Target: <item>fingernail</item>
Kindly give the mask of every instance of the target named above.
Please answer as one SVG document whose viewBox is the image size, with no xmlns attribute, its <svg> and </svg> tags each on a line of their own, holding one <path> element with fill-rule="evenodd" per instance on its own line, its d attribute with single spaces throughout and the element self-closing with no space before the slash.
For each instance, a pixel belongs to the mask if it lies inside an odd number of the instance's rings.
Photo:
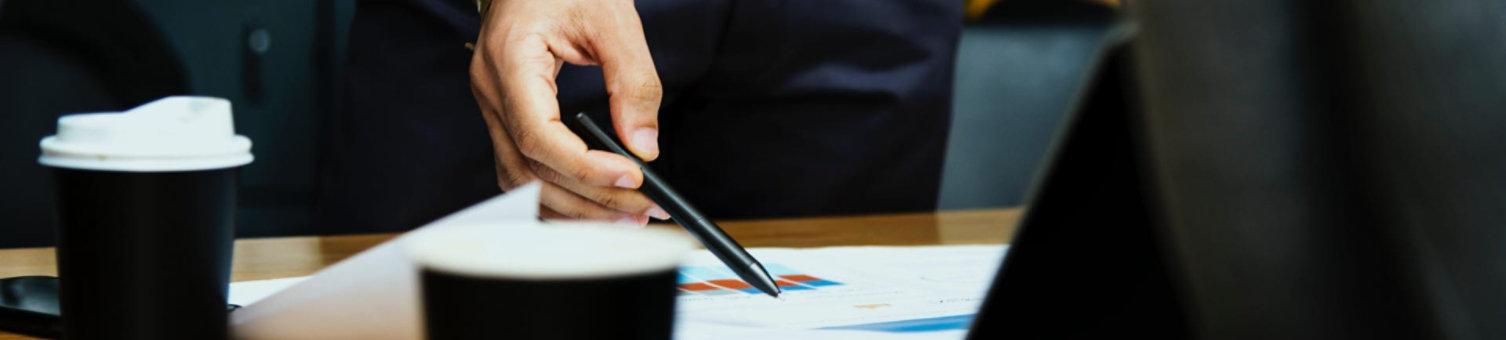
<svg viewBox="0 0 1506 340">
<path fill-rule="evenodd" d="M 658 205 L 656 204 L 649 209 L 644 214 L 661 220 L 666 220 L 670 219 L 670 215 Z"/>
<path fill-rule="evenodd" d="M 658 145 L 657 140 L 658 130 L 655 128 L 641 128 L 633 132 L 632 140 L 634 145 L 645 153 L 645 157 L 651 159 L 657 156 L 658 152 Z"/>
<path fill-rule="evenodd" d="M 641 229 L 642 228 L 646 228 L 647 224 L 649 223 L 650 219 L 648 216 L 636 216 L 637 222 L 636 226 Z"/>
<path fill-rule="evenodd" d="M 625 215 L 616 221 L 615 224 L 618 224 L 628 226 L 638 226 L 638 218 L 634 216 L 630 215 Z"/>
<path fill-rule="evenodd" d="M 634 188 L 634 182 L 631 177 L 627 175 L 622 176 L 616 180 L 615 185 L 622 188 Z"/>
</svg>

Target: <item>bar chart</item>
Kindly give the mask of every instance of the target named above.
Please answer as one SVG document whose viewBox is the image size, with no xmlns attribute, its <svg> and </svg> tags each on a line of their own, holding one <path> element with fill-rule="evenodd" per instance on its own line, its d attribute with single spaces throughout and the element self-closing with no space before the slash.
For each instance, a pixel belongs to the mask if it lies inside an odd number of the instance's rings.
<svg viewBox="0 0 1506 340">
<path fill-rule="evenodd" d="M 680 268 L 679 275 L 679 288 L 683 294 L 716 295 L 743 294 L 763 294 L 755 288 L 741 280 L 726 267 L 706 266 L 688 266 Z M 764 264 L 765 269 L 776 279 L 776 283 L 783 292 L 793 292 L 815 290 L 826 287 L 843 285 L 842 283 L 824 279 L 794 270 L 781 264 Z"/>
</svg>

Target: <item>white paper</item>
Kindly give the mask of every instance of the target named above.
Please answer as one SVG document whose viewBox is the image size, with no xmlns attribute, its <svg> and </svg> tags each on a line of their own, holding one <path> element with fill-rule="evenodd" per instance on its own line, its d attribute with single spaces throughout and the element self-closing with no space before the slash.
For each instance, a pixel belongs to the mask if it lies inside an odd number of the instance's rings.
<svg viewBox="0 0 1506 340">
<path fill-rule="evenodd" d="M 793 340 L 809 339 L 814 340 L 957 340 L 966 338 L 967 330 L 948 330 L 921 332 L 885 332 L 850 330 L 818 329 L 788 329 L 736 326 L 706 323 L 689 322 L 676 324 L 675 336 L 676 340 L 697 339 L 740 340 L 766 340 L 770 339 Z"/>
<path fill-rule="evenodd" d="M 417 291 L 417 270 L 404 252 L 410 232 L 339 262 L 266 298 L 255 300 L 230 314 L 232 335 L 238 339 L 421 339 Z M 424 226 L 418 229 L 431 229 L 470 223 L 536 219 L 540 185 L 534 183 L 472 206 Z M 245 287 L 246 283 L 232 284 L 232 296 L 238 286 Z"/>
<path fill-rule="evenodd" d="M 248 306 L 255 302 L 266 298 L 297 283 L 310 278 L 307 276 L 296 277 L 235 282 L 230 285 L 228 303 L 241 306 Z"/>
<path fill-rule="evenodd" d="M 677 305 L 676 338 L 684 340 L 789 339 L 890 339 L 898 340 L 961 339 L 966 335 L 965 323 L 952 322 L 951 326 L 927 327 L 929 320 L 968 320 L 975 314 L 1002 259 L 1006 246 L 988 246 L 856 247 L 839 247 L 808 249 L 750 248 L 750 252 L 766 265 L 840 284 L 821 286 L 796 283 L 805 290 L 787 289 L 778 300 L 759 293 L 736 291 L 718 286 L 717 291 L 682 292 Z M 358 327 L 344 330 L 322 321 L 332 316 L 299 313 L 304 323 L 321 325 L 321 336 L 333 339 L 378 338 L 418 338 L 415 329 L 375 322 L 386 318 L 368 317 L 366 324 L 348 322 L 339 327 Z M 698 283 L 706 281 L 695 273 L 713 272 L 700 276 L 732 275 L 706 250 L 690 253 L 682 267 L 682 283 Z M 298 278 L 233 283 L 231 289 L 231 302 L 258 306 L 257 296 L 297 282 Z M 307 334 L 279 333 L 278 338 L 311 338 Z M 919 327 L 888 327 L 895 324 L 912 325 L 918 321 Z M 406 312 L 409 318 L 416 318 L 416 308 Z M 231 314 L 239 321 L 242 310 Z M 298 333 L 309 327 L 299 326 Z"/>
<path fill-rule="evenodd" d="M 803 275 L 836 285 L 809 285 L 793 280 L 800 290 L 786 288 L 778 299 L 751 292 L 726 293 L 726 289 L 716 289 L 712 295 L 682 291 L 678 306 L 677 339 L 725 339 L 742 335 L 748 338 L 785 338 L 797 335 L 802 338 L 840 338 L 847 334 L 865 334 L 870 337 L 898 338 L 955 339 L 965 334 L 965 327 L 980 306 L 1007 246 L 990 246 L 866 247 L 840 247 L 809 249 L 754 248 L 749 251 L 779 279 L 783 275 Z M 696 274 L 712 267 L 726 278 L 730 273 L 710 254 L 703 251 L 689 257 L 682 268 L 681 288 L 707 281 Z"/>
</svg>

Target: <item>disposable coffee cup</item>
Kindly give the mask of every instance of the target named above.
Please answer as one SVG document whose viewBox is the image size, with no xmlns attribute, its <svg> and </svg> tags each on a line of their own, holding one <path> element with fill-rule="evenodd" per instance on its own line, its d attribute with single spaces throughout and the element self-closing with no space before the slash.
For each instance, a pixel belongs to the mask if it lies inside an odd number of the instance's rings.
<svg viewBox="0 0 1506 340">
<path fill-rule="evenodd" d="M 76 114 L 59 118 L 56 135 L 42 139 L 39 163 L 52 169 L 59 225 L 57 251 L 63 336 L 68 339 L 225 339 L 227 335 L 226 303 L 233 243 L 233 222 L 238 168 L 252 161 L 250 140 L 234 133 L 230 102 L 223 99 L 204 97 L 167 97 L 124 112 Z"/>
<path fill-rule="evenodd" d="M 664 340 L 672 337 L 678 265 L 685 252 L 693 248 L 693 241 L 681 232 L 651 228 L 640 230 L 602 224 L 539 225 L 537 221 L 508 224 L 488 224 L 457 226 L 415 234 L 409 250 L 419 268 L 424 330 L 427 339 L 461 340 L 466 339 L 643 339 Z"/>
</svg>

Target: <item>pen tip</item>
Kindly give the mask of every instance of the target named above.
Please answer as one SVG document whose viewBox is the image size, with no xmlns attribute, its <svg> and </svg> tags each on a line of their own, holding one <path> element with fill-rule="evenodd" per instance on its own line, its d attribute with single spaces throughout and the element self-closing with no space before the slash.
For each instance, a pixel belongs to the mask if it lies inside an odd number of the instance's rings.
<svg viewBox="0 0 1506 340">
<path fill-rule="evenodd" d="M 778 297 L 782 292 L 772 277 L 761 264 L 755 262 L 750 264 L 756 271 L 755 278 L 758 279 L 750 283 L 760 290 L 772 297 Z"/>
</svg>

